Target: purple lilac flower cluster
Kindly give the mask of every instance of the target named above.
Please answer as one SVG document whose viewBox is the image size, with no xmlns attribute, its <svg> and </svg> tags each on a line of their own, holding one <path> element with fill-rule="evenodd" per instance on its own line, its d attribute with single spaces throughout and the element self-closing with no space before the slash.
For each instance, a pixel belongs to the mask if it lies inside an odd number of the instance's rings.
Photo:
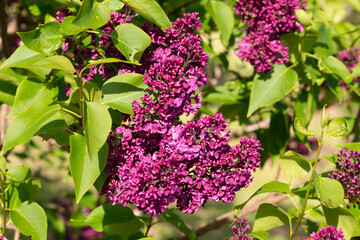
<svg viewBox="0 0 360 240">
<path fill-rule="evenodd" d="M 235 224 L 232 226 L 233 232 L 234 233 L 236 237 L 232 237 L 228 240 L 253 240 L 253 238 L 252 237 L 248 237 L 246 233 L 245 232 L 251 229 L 249 224 L 248 226 L 247 219 L 242 217 L 239 221 L 239 219 L 235 219 L 236 224 Z"/>
<path fill-rule="evenodd" d="M 350 72 L 352 72 L 360 60 L 360 47 L 353 47 L 355 48 L 347 49 L 343 50 L 338 53 L 338 59 L 342 61 L 346 66 Z M 349 88 L 343 81 L 342 79 L 341 81 L 341 86 L 344 88 Z M 352 80 L 355 82 L 360 82 L 360 77 L 356 77 Z"/>
<path fill-rule="evenodd" d="M 302 8 L 305 8 L 305 4 L 301 4 L 298 0 L 264 0 L 260 1 L 252 0 L 241 0 L 235 3 L 234 8 L 235 13 L 241 16 L 242 21 L 247 22 L 247 33 L 242 37 L 241 41 L 237 40 L 235 53 L 242 59 L 246 60 L 254 66 L 257 72 L 266 73 L 270 73 L 273 63 L 283 64 L 288 62 L 288 48 L 279 39 L 282 34 L 298 30 L 302 30 L 301 25 L 296 22 L 295 10 Z"/>
<path fill-rule="evenodd" d="M 336 168 L 339 170 L 328 175 L 330 177 L 339 181 L 343 185 L 345 192 L 345 198 L 349 200 L 348 206 L 352 203 L 357 203 L 360 198 L 360 152 L 352 150 L 345 149 L 341 149 L 338 155 L 338 160 L 336 163 Z"/>
<path fill-rule="evenodd" d="M 310 237 L 312 238 L 307 238 L 303 239 L 299 238 L 298 240 L 345 240 L 344 235 L 341 229 L 337 230 L 335 226 L 329 225 L 330 226 L 322 227 L 318 232 L 314 232 L 310 234 Z"/>
<path fill-rule="evenodd" d="M 133 101 L 133 115 L 124 119 L 123 124 L 110 134 L 108 142 L 110 148 L 107 169 L 109 173 L 103 192 L 107 194 L 110 200 L 123 205 L 132 204 L 147 213 L 154 215 L 164 212 L 168 205 L 176 201 L 177 205 L 182 212 L 192 213 L 205 204 L 208 200 L 230 202 L 235 198 L 235 192 L 248 185 L 252 180 L 251 172 L 256 170 L 260 163 L 260 144 L 258 140 L 244 138 L 240 140 L 240 144 L 234 147 L 228 146 L 229 134 L 228 125 L 221 115 L 207 116 L 183 124 L 179 117 L 183 115 L 196 114 L 201 102 L 200 94 L 196 94 L 197 88 L 206 84 L 206 77 L 204 67 L 207 63 L 207 56 L 201 46 L 201 38 L 195 33 L 195 29 L 200 29 L 200 20 L 197 13 L 192 13 L 176 20 L 164 34 L 159 28 L 146 23 L 142 28 L 151 36 L 152 44 L 144 54 L 142 60 L 142 66 L 131 69 L 122 69 L 119 73 L 130 71 L 143 73 L 145 77 L 144 81 L 148 84 L 150 93 L 146 93 L 141 102 Z"/>
</svg>

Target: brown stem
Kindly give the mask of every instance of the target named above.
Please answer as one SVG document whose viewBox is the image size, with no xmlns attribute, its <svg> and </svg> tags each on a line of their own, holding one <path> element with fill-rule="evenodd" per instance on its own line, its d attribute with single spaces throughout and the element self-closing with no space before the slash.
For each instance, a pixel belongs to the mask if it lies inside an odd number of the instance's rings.
<svg viewBox="0 0 360 240">
<path fill-rule="evenodd" d="M 219 228 L 234 221 L 234 212 L 230 211 L 218 217 L 213 221 L 195 230 L 196 236 L 198 237 L 212 230 L 218 229 Z M 264 203 L 269 203 L 273 204 L 281 202 L 286 199 L 289 198 L 285 195 L 281 194 L 281 195 L 272 196 L 262 200 L 257 201 L 250 205 L 245 206 L 244 208 L 239 215 L 239 217 L 247 215 L 258 210 L 259 206 Z M 180 240 L 188 240 L 188 237 L 184 236 L 182 236 L 177 239 Z"/>
<path fill-rule="evenodd" d="M 2 47 L 2 51 L 5 58 L 9 58 L 11 54 L 7 29 L 8 27 L 7 19 L 7 15 L 5 9 L 6 5 L 5 0 L 0 0 L 0 23 L 1 33 Z"/>
</svg>

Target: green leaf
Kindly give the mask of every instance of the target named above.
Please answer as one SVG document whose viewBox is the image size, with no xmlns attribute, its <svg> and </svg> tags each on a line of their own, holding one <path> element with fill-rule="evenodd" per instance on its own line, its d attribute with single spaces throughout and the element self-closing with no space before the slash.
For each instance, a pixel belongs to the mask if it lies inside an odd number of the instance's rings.
<svg viewBox="0 0 360 240">
<path fill-rule="evenodd" d="M 351 79 L 355 77 L 359 77 L 360 75 L 360 61 L 353 70 L 354 71 L 350 74 L 352 75 L 347 78 L 351 78 Z"/>
<path fill-rule="evenodd" d="M 231 36 L 234 25 L 234 19 L 233 12 L 229 5 L 222 1 L 217 1 L 211 0 L 207 2 L 206 8 L 209 14 L 210 14 L 216 25 L 220 31 L 220 39 L 224 47 L 227 47 L 228 42 Z"/>
<path fill-rule="evenodd" d="M 72 23 L 77 26 L 84 29 L 94 29 L 99 28 L 106 24 L 110 19 L 110 12 L 109 8 L 105 5 L 96 1 L 97 0 L 84 0 L 78 14 Z"/>
<path fill-rule="evenodd" d="M 328 75 L 326 79 L 326 82 L 331 92 L 338 98 L 339 102 L 342 102 L 342 88 L 339 79 L 333 75 Z"/>
<path fill-rule="evenodd" d="M 353 143 L 342 143 L 334 145 L 334 147 L 341 148 L 351 149 L 353 150 L 360 151 L 360 142 L 355 142 Z"/>
<path fill-rule="evenodd" d="M 74 21 L 75 17 L 76 16 L 67 16 L 66 19 L 65 17 L 61 23 L 61 29 L 64 34 L 68 36 L 71 35 L 75 35 L 82 32 L 84 30 L 83 28 L 76 25 L 72 23 Z"/>
<path fill-rule="evenodd" d="M 302 26 L 307 27 L 311 26 L 313 24 L 310 17 L 309 16 L 303 9 L 297 9 L 295 12 L 296 19 Z"/>
<path fill-rule="evenodd" d="M 71 62 L 69 59 L 63 56 L 57 55 L 53 55 L 55 56 L 51 56 L 44 58 L 43 58 L 32 64 L 31 66 L 37 66 L 49 68 L 54 69 L 58 69 L 68 73 L 75 73 L 76 71 Z"/>
<path fill-rule="evenodd" d="M 128 222 L 134 219 L 136 217 L 135 216 L 130 208 L 126 207 L 124 207 L 118 204 L 114 205 L 108 203 L 103 205 L 102 205 L 93 210 L 87 217 L 85 221 L 87 223 L 86 224 L 90 225 L 93 229 L 100 232 L 104 230 L 104 226 L 117 223 L 121 223 Z"/>
<path fill-rule="evenodd" d="M 314 173 L 315 174 L 314 179 L 314 184 L 317 195 L 320 199 L 321 203 L 325 206 L 331 208 L 335 208 L 339 206 L 342 202 L 344 197 L 344 190 L 341 184 L 337 180 L 329 178 L 320 177 L 318 174 Z"/>
<path fill-rule="evenodd" d="M 295 152 L 291 151 L 287 151 L 284 155 L 279 158 L 279 163 L 283 173 L 289 182 L 289 185 L 292 181 L 293 177 L 305 177 L 310 170 L 311 168 L 309 160 L 305 158 L 301 155 Z"/>
<path fill-rule="evenodd" d="M 353 236 L 360 236 L 360 206 L 357 204 L 352 204 L 349 206 L 347 205 L 343 208 L 345 209 L 352 214 L 355 218 L 355 220 L 356 224 L 355 229 L 353 233 Z"/>
<path fill-rule="evenodd" d="M 102 94 L 102 93 L 99 87 L 94 83 L 92 82 L 88 81 L 84 83 L 83 88 L 83 92 L 85 100 L 89 102 L 100 102 Z"/>
<path fill-rule="evenodd" d="M 81 70 L 80 75 L 82 75 L 83 71 L 93 66 L 95 66 L 99 64 L 106 63 L 110 63 L 119 62 L 131 64 L 140 65 L 139 63 L 126 61 L 125 60 L 121 60 L 116 58 L 105 58 L 103 59 L 92 61 Z"/>
<path fill-rule="evenodd" d="M 284 65 L 274 64 L 274 71 L 271 73 L 266 75 L 260 74 L 256 74 L 254 80 L 250 96 L 249 110 L 247 116 L 251 116 L 257 109 L 274 103 L 280 100 L 286 96 L 298 83 L 298 76 L 296 72 L 292 68 L 288 68 Z"/>
<path fill-rule="evenodd" d="M 8 117 L 20 116 L 30 108 L 36 105 L 41 104 L 48 103 L 52 102 L 52 98 L 56 96 L 57 92 L 57 89 L 47 85 L 38 78 L 34 77 L 30 77 L 23 80 L 20 84 L 17 90 L 17 94 L 16 94 L 13 107 L 11 111 L 8 115 Z"/>
<path fill-rule="evenodd" d="M 96 156 L 98 152 L 103 146 L 106 140 L 111 129 L 112 122 L 111 117 L 108 111 L 106 106 L 100 104 L 95 102 L 86 102 L 85 115 L 84 121 L 85 129 L 85 134 L 87 149 L 88 155 L 89 153 L 90 160 L 93 160 Z"/>
<path fill-rule="evenodd" d="M 305 184 L 300 187 L 293 189 L 292 189 L 291 193 L 302 198 L 305 198 L 309 184 L 307 181 Z M 315 189 L 314 184 L 313 183 L 310 188 L 310 190 L 308 198 L 311 199 L 318 199 Z"/>
<path fill-rule="evenodd" d="M 26 32 L 17 32 L 23 42 L 25 46 L 31 50 L 47 55 L 53 55 L 54 51 L 60 48 L 62 44 L 62 35 L 60 29 L 60 22 L 50 22 L 43 25 L 41 25 L 36 29 L 32 31 Z"/>
<path fill-rule="evenodd" d="M 125 113 L 129 114 L 133 114 L 132 107 L 132 103 L 134 99 L 140 100 L 140 98 L 144 96 L 144 91 L 147 87 L 143 80 L 144 76 L 140 74 L 130 73 L 124 73 L 126 74 L 121 74 L 114 77 L 105 82 L 102 88 L 104 97 L 103 99 L 103 103 L 113 108 Z"/>
<path fill-rule="evenodd" d="M 227 104 L 236 104 L 240 101 L 238 101 L 238 96 L 236 96 L 229 94 L 224 94 L 224 92 L 212 92 L 205 96 L 206 102 L 211 102 Z"/>
<path fill-rule="evenodd" d="M 272 181 L 265 184 L 261 187 L 243 203 L 234 207 L 235 211 L 234 214 L 236 218 L 240 213 L 243 208 L 251 199 L 259 194 L 271 192 L 276 193 L 282 193 L 286 194 L 290 193 L 290 188 L 288 184 L 282 182 L 276 181 Z"/>
<path fill-rule="evenodd" d="M 350 240 L 351 237 L 355 229 L 356 223 L 354 216 L 348 211 L 345 209 L 339 207 L 335 208 L 329 208 L 325 206 L 322 206 L 327 224 L 329 225 L 333 225 L 338 229 L 342 228 L 341 229 L 344 234 L 346 240 Z"/>
<path fill-rule="evenodd" d="M 248 234 L 246 234 L 250 237 L 255 238 L 261 240 L 267 240 L 269 235 L 269 233 L 265 231 L 258 231 L 256 232 L 252 232 Z"/>
<path fill-rule="evenodd" d="M 132 220 L 121 223 L 112 224 L 104 226 L 104 233 L 113 237 L 112 239 L 109 238 L 109 240 L 114 240 L 123 239 L 137 239 L 145 235 L 140 231 L 146 226 L 146 222 L 143 219 L 136 217 L 132 219 Z"/>
<path fill-rule="evenodd" d="M 79 0 L 55 0 L 55 2 L 59 3 L 64 6 L 69 7 L 77 7 L 81 5 L 81 1 Z"/>
<path fill-rule="evenodd" d="M 83 83 L 83 94 L 85 101 L 92 102 L 100 102 L 102 96 L 102 92 L 100 88 L 93 82 L 89 81 L 87 81 Z M 70 83 L 71 87 L 71 92 L 69 98 L 68 103 L 79 103 L 80 101 L 80 89 L 77 81 L 76 81 L 72 78 L 74 81 Z"/>
<path fill-rule="evenodd" d="M 119 51 L 125 56 L 128 61 L 134 62 L 139 62 L 141 58 L 142 54 L 145 50 L 151 43 L 151 39 L 148 34 L 138 27 L 133 24 L 125 23 L 117 26 L 113 32 L 110 35 L 114 44 Z"/>
<path fill-rule="evenodd" d="M 16 91 L 19 84 L 22 80 L 26 78 L 26 76 L 18 74 L 16 72 L 9 68 L 3 68 L 5 69 L 0 69 L 0 103 L 2 102 L 12 106 L 14 103 Z"/>
<path fill-rule="evenodd" d="M 106 0 L 102 3 L 109 7 L 110 11 L 117 11 L 122 9 L 124 5 L 124 3 L 118 0 Z"/>
<path fill-rule="evenodd" d="M 166 221 L 168 222 L 175 226 L 178 230 L 185 234 L 190 240 L 194 240 L 196 239 L 196 235 L 195 231 L 189 228 L 185 223 L 181 217 L 174 213 L 174 209 L 168 209 L 162 214 Z"/>
<path fill-rule="evenodd" d="M 167 16 L 163 10 L 155 0 L 120 0 L 123 2 L 136 12 L 146 19 L 156 24 L 157 25 L 164 31 L 171 26 L 171 23 Z"/>
<path fill-rule="evenodd" d="M 11 210 L 12 210 L 21 206 L 23 202 L 32 200 L 31 199 L 31 196 L 29 192 L 29 189 L 26 183 L 22 182 L 24 183 L 14 183 L 10 186 L 8 191 L 6 193 L 6 197 L 7 207 Z"/>
<path fill-rule="evenodd" d="M 31 235 L 33 240 L 47 240 L 47 218 L 43 208 L 34 202 L 24 202 L 20 207 L 10 211 L 10 218 L 11 220 L 19 230 L 23 234 L 28 236 Z"/>
<path fill-rule="evenodd" d="M 343 62 L 332 56 L 327 57 L 323 56 L 325 57 L 321 57 L 322 62 L 326 69 L 332 73 L 334 73 L 336 74 L 344 80 L 351 74 Z"/>
<path fill-rule="evenodd" d="M 282 193 L 286 194 L 290 193 L 290 188 L 288 184 L 282 182 L 276 181 L 272 181 L 265 184 L 255 192 L 258 194 L 270 192 L 279 193 Z"/>
<path fill-rule="evenodd" d="M 6 169 L 7 162 L 6 161 L 5 157 L 1 155 L 0 156 L 0 173 L 5 173 Z"/>
<path fill-rule="evenodd" d="M 105 166 L 108 153 L 108 145 L 104 144 L 102 148 L 98 151 L 97 155 L 90 159 L 87 148 L 86 140 L 83 135 L 71 135 L 70 138 L 70 153 L 69 162 L 70 170 L 74 183 L 75 187 L 75 191 L 76 201 L 78 203 L 82 197 L 90 188 L 103 170 Z"/>
<path fill-rule="evenodd" d="M 282 209 L 278 207 L 268 203 L 263 203 L 265 204 L 261 204 L 257 212 L 255 219 L 253 230 L 253 232 L 262 231 L 266 231 L 275 227 L 281 226 L 289 223 L 291 219 L 289 215 Z"/>
<path fill-rule="evenodd" d="M 25 143 L 30 140 L 30 139 L 43 125 L 46 121 L 57 113 L 61 108 L 56 104 L 45 105 L 40 103 L 38 104 L 32 105 L 27 111 L 20 115 L 12 122 L 7 130 L 4 141 L 3 147 L 0 154 L 2 154 L 14 147 Z"/>
<path fill-rule="evenodd" d="M 294 127 L 297 132 L 305 136 L 315 136 L 315 134 L 313 132 L 306 129 L 302 126 L 300 120 L 296 117 L 294 121 Z"/>
<path fill-rule="evenodd" d="M 273 159 L 273 161 L 279 157 L 277 156 L 284 154 L 286 150 L 286 146 L 288 145 L 290 133 L 289 132 L 289 119 L 287 110 L 284 111 L 274 112 L 271 113 L 270 127 L 269 130 L 269 135 L 271 136 L 271 140 L 270 149 L 269 149 Z"/>
<path fill-rule="evenodd" d="M 336 137 L 341 136 L 342 136 L 348 132 L 348 126 L 344 118 L 338 117 L 340 118 L 336 118 L 330 121 L 328 125 L 327 132 L 328 135 Z"/>
<path fill-rule="evenodd" d="M 37 134 L 44 133 L 54 133 L 61 129 L 66 128 L 66 123 L 63 117 L 63 115 L 60 111 L 43 123 L 42 127 L 41 128 L 37 133 Z"/>
<path fill-rule="evenodd" d="M 46 55 L 31 50 L 24 45 L 23 45 L 16 49 L 16 51 L 1 65 L 0 69 L 4 68 L 17 67 L 25 68 L 29 65 L 47 56 L 44 56 Z"/>
<path fill-rule="evenodd" d="M 31 178 L 31 171 L 29 167 L 27 166 L 16 166 L 12 168 L 7 172 L 8 177 L 6 178 L 13 182 L 23 182 L 28 179 Z"/>
</svg>

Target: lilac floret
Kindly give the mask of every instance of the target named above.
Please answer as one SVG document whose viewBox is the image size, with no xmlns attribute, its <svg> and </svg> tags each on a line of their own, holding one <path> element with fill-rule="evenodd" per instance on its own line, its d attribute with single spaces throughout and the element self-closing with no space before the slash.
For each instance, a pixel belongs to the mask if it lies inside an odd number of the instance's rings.
<svg viewBox="0 0 360 240">
<path fill-rule="evenodd" d="M 360 181 L 359 177 L 360 169 L 360 153 L 357 151 L 345 149 L 341 149 L 338 155 L 338 160 L 336 163 L 336 167 L 338 171 L 329 174 L 329 177 L 338 180 L 342 185 L 345 191 L 345 198 L 349 200 L 348 205 L 351 205 L 351 203 L 357 203 L 360 198 Z"/>
</svg>

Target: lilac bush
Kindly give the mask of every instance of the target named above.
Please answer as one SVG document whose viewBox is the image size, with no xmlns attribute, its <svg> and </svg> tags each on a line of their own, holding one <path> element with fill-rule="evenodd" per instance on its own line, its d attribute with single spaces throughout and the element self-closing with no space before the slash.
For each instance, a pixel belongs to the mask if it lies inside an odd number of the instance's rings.
<svg viewBox="0 0 360 240">
<path fill-rule="evenodd" d="M 302 29 L 301 25 L 296 22 L 295 10 L 302 8 L 304 9 L 305 5 L 298 0 L 274 0 L 254 1 L 240 0 L 235 3 L 234 8 L 235 13 L 239 15 L 242 21 L 247 23 L 247 31 L 241 40 L 237 40 L 235 53 L 239 56 L 239 58 L 247 61 L 253 65 L 257 72 L 266 73 L 270 73 L 273 63 L 283 64 L 289 61 L 288 47 L 283 44 L 279 39 L 282 34 Z"/>
<path fill-rule="evenodd" d="M 343 83 L 351 78 L 341 62 L 352 72 L 358 72 L 359 48 L 346 49 L 337 54 L 334 50 L 358 44 L 357 17 L 351 4 L 336 4 L 347 0 L 325 1 L 309 1 L 307 10 L 303 0 L 165 1 L 116 0 L 48 1 L 18 1 L 7 14 L 6 9 L 11 1 L 0 0 L 1 55 L 0 70 L 0 123 L 7 128 L 5 137 L 1 128 L 0 148 L 1 236 L 13 237 L 13 230 L 40 240 L 57 237 L 67 239 L 84 239 L 103 238 L 126 239 L 165 238 L 165 234 L 152 227 L 161 223 L 173 224 L 181 233 L 166 238 L 197 239 L 204 233 L 231 221 L 229 215 L 245 215 L 246 209 L 255 212 L 253 233 L 245 217 L 236 219 L 232 227 L 234 236 L 227 239 L 279 238 L 296 239 L 301 229 L 318 229 L 319 221 L 313 220 L 311 210 L 324 217 L 320 220 L 332 223 L 334 216 L 346 216 L 346 223 L 339 221 L 310 234 L 307 239 L 332 239 L 357 238 L 359 191 L 359 152 L 341 149 L 336 171 L 325 178 L 318 165 L 326 137 L 347 137 L 345 147 L 352 147 L 359 138 L 359 130 L 355 124 L 347 125 L 345 118 L 331 118 L 326 113 L 324 104 L 339 108 L 344 102 L 350 110 L 359 106 L 358 77 L 348 87 Z M 249 186 L 259 168 L 261 148 L 262 167 L 272 163 L 271 173 L 266 166 L 260 179 L 251 195 L 234 204 L 234 211 L 209 218 L 205 226 L 198 226 L 193 217 L 188 219 L 181 213 L 194 213 L 208 202 L 233 202 L 238 191 Z M 42 197 L 53 191 L 52 176 L 41 172 L 60 164 L 52 164 L 53 159 L 65 160 L 68 155 L 68 161 L 61 165 L 75 186 L 57 186 L 56 196 L 67 196 L 67 202 L 57 201 L 52 197 Z M 35 134 L 48 141 L 51 148 L 37 157 L 50 163 L 32 172 L 25 166 L 14 166 L 13 157 L 24 158 L 38 152 Z M 231 61 L 230 48 L 242 59 L 251 63 L 259 74 L 251 75 L 246 66 Z M 319 129 L 307 129 L 316 113 L 324 105 Z M 10 49 L 16 45 L 7 31 L 17 32 L 22 42 L 12 55 Z M 360 117 L 360 113 L 347 111 L 347 117 L 353 124 Z M 241 138 L 238 143 L 230 144 L 230 136 L 253 136 Z M 219 52 L 215 30 L 226 50 Z M 211 75 L 213 86 L 207 86 L 207 70 Z M 293 207 L 279 203 L 288 197 Z M 235 40 L 239 33 L 238 26 L 243 26 L 241 39 Z M 317 150 L 316 159 L 302 157 L 311 154 Z M 41 181 L 45 191 L 36 196 Z M 343 91 L 334 76 L 342 78 Z M 10 119 L 4 118 L 9 109 L 11 104 Z M 311 198 L 318 207 L 308 206 Z M 230 133 L 230 122 L 237 132 Z M 102 197 L 91 190 L 92 186 L 97 189 Z M 199 13 L 182 13 L 196 9 Z M 234 21 L 235 13 L 242 22 Z M 27 144 L 22 150 L 14 147 Z M 290 230 L 276 229 L 282 225 Z M 281 181 L 282 174 L 288 181 Z M 67 86 L 67 95 L 62 91 Z"/>
<path fill-rule="evenodd" d="M 357 151 L 345 149 L 341 149 L 338 155 L 338 160 L 336 163 L 336 167 L 338 171 L 329 174 L 329 178 L 330 177 L 337 180 L 342 184 L 345 191 L 345 198 L 349 200 L 348 205 L 352 203 L 356 203 L 360 197 L 360 182 L 359 178 L 360 166 L 360 153 Z"/>
</svg>

